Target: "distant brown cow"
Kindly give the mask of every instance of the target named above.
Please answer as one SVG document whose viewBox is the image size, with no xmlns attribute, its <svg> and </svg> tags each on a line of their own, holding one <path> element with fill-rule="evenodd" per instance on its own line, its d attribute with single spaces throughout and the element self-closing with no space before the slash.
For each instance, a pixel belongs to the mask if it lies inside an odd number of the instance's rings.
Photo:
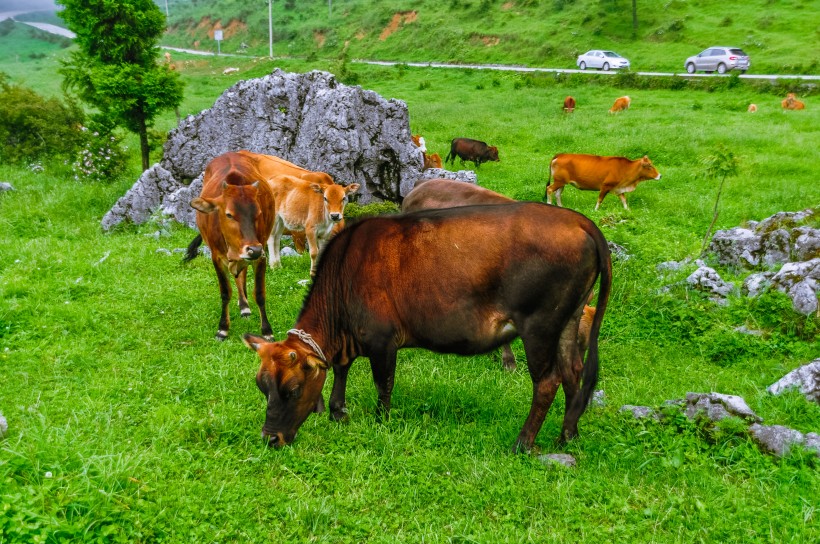
<svg viewBox="0 0 820 544">
<path fill-rule="evenodd" d="M 750 113 L 754 113 L 757 112 L 758 108 L 757 105 L 752 103 L 753 104 L 749 104 L 747 111 Z"/>
<path fill-rule="evenodd" d="M 564 100 L 563 107 L 563 111 L 568 113 L 572 113 L 576 107 L 576 103 L 575 99 L 571 96 L 567 96 Z"/>
<path fill-rule="evenodd" d="M 329 403 L 331 419 L 347 419 L 346 384 L 351 363 L 358 357 L 368 357 L 377 391 L 379 417 L 386 418 L 390 412 L 398 350 L 413 347 L 463 355 L 485 353 L 521 336 L 533 387 L 530 411 L 514 444 L 513 451 L 530 451 L 560 386 L 566 399 L 560 440 L 567 441 L 578 435 L 578 422 L 593 394 L 599 371 L 598 337 L 611 290 L 612 270 L 608 243 L 595 223 L 577 212 L 533 202 L 515 203 L 427 210 L 412 213 L 367 218 L 345 228 L 328 243 L 296 323 L 284 340 L 274 343 L 253 335 L 244 335 L 244 342 L 261 358 L 256 382 L 266 401 L 266 415 L 262 433 L 269 445 L 279 447 L 291 443 L 307 417 L 319 407 L 329 367 L 335 374 Z M 584 304 L 595 284 L 599 282 L 598 307 L 590 328 L 588 354 L 582 363 L 576 340 Z"/>
<path fill-rule="evenodd" d="M 485 142 L 466 138 L 456 138 L 451 141 L 451 147 L 449 152 L 445 159 L 445 163 L 453 163 L 456 157 L 460 158 L 461 162 L 469 161 L 474 162 L 475 166 L 479 167 L 481 163 L 491 161 L 499 162 L 498 149 L 494 146 L 488 146 Z"/>
<path fill-rule="evenodd" d="M 444 179 L 429 179 L 417 184 L 414 188 L 403 200 L 401 210 L 406 213 L 426 209 L 435 209 L 475 205 L 502 204 L 514 202 L 515 200 L 501 194 L 471 183 Z M 579 329 L 578 343 L 582 357 L 587 350 L 589 335 L 589 330 L 595 310 L 592 306 L 585 306 Z M 502 344 L 502 363 L 505 370 L 513 371 L 517 367 L 514 354 L 509 344 Z"/>
<path fill-rule="evenodd" d="M 628 96 L 623 96 L 616 99 L 612 107 L 609 111 L 609 113 L 615 113 L 629 109 L 631 102 L 631 98 Z"/>
<path fill-rule="evenodd" d="M 273 196 L 268 185 L 263 179 L 254 162 L 242 154 L 230 152 L 216 157 L 206 167 L 201 195 L 191 201 L 191 206 L 197 210 L 196 220 L 200 233 L 188 246 L 185 262 L 197 256 L 200 244 L 204 240 L 210 249 L 214 268 L 218 279 L 222 303 L 222 311 L 216 338 L 221 341 L 227 337 L 230 325 L 228 308 L 231 296 L 231 289 L 227 274 L 234 276 L 239 300 L 240 313 L 244 318 L 250 315 L 246 292 L 247 267 L 252 263 L 255 268 L 255 299 L 260 311 L 262 335 L 272 338 L 272 330 L 266 313 L 265 300 L 265 276 L 266 264 L 264 244 L 270 234 L 273 223 Z"/>
<path fill-rule="evenodd" d="M 545 195 L 548 203 L 552 203 L 552 195 L 555 194 L 558 206 L 562 206 L 561 193 L 565 185 L 570 184 L 582 190 L 595 190 L 600 192 L 595 208 L 597 210 L 606 195 L 611 192 L 618 195 L 625 209 L 628 209 L 625 193 L 632 192 L 640 182 L 652 179 L 657 180 L 661 179 L 661 175 L 653 165 L 647 155 L 634 161 L 624 157 L 602 156 L 582 154 L 557 154 L 550 163 L 550 173 L 553 183 L 548 179 Z"/>
<path fill-rule="evenodd" d="M 795 93 L 788 93 L 786 98 L 781 103 L 783 109 L 792 110 L 802 110 L 805 108 L 805 104 L 801 101 L 797 99 Z"/>
<path fill-rule="evenodd" d="M 281 267 L 280 240 L 285 229 L 296 232 L 305 231 L 311 262 L 310 276 L 315 275 L 319 253 L 329 238 L 338 231 L 336 227 L 343 224 L 345 206 L 348 200 L 348 194 L 357 190 L 361 186 L 355 183 L 345 186 L 333 183 L 324 185 L 319 183 L 311 182 L 293 176 L 279 175 L 268 180 L 274 199 L 274 226 L 268 241 L 271 268 Z"/>
</svg>

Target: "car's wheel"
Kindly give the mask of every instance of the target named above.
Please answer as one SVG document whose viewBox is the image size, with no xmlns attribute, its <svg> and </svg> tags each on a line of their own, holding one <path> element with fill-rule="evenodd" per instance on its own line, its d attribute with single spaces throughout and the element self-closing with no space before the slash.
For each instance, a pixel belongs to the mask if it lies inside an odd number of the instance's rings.
<svg viewBox="0 0 820 544">
<path fill-rule="evenodd" d="M 748 70 L 741 70 L 741 74 L 745 74 L 747 71 Z"/>
<path fill-rule="evenodd" d="M 586 68 L 586 63 L 582 61 L 579 65 L 579 67 L 581 70 L 585 70 Z"/>
<path fill-rule="evenodd" d="M 725 74 L 727 69 L 726 65 L 722 63 L 720 63 L 717 68 L 718 73 L 721 74 Z"/>
<path fill-rule="evenodd" d="M 610 66 L 609 63 L 604 63 L 602 68 L 604 71 L 608 71 L 610 70 Z"/>
<path fill-rule="evenodd" d="M 693 63 L 689 63 L 686 67 L 687 73 L 691 74 L 695 73 L 696 69 L 695 68 L 695 64 Z"/>
</svg>

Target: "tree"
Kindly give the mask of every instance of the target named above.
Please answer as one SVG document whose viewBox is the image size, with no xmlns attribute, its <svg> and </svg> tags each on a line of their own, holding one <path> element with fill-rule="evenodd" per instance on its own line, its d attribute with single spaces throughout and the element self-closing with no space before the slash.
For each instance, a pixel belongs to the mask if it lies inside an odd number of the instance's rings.
<svg viewBox="0 0 820 544">
<path fill-rule="evenodd" d="M 165 16 L 152 0 L 56 0 L 65 8 L 58 13 L 76 35 L 75 41 L 79 47 L 63 65 L 60 71 L 64 76 L 64 87 L 76 92 L 80 99 L 98 110 L 97 114 L 110 124 L 123 127 L 139 136 L 143 171 L 149 167 L 149 152 L 148 133 L 157 114 L 164 110 L 177 108 L 182 100 L 183 85 L 177 73 L 157 62 L 159 40 L 165 29 Z"/>
<path fill-rule="evenodd" d="M 701 257 L 705 255 L 707 245 L 713 228 L 718 218 L 719 212 L 719 203 L 726 178 L 737 176 L 739 167 L 739 161 L 732 152 L 727 150 L 722 145 L 714 154 L 702 159 L 703 171 L 703 177 L 708 178 L 720 178 L 713 213 L 713 217 L 702 242 Z"/>
</svg>

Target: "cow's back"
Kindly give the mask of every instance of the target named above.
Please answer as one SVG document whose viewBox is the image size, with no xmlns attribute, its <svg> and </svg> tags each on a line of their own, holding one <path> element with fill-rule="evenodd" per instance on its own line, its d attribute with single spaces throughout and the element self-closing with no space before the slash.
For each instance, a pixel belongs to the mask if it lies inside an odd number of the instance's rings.
<svg viewBox="0 0 820 544">
<path fill-rule="evenodd" d="M 513 202 L 513 199 L 477 185 L 466 182 L 443 179 L 431 179 L 425 181 L 414 188 L 402 202 L 402 212 L 409 212 L 426 209 Z"/>
<path fill-rule="evenodd" d="M 624 157 L 591 155 L 585 154 L 557 154 L 551 163 L 551 173 L 554 178 L 578 183 L 580 188 L 600 188 L 599 182 L 621 179 L 633 168 L 633 161 Z"/>
<path fill-rule="evenodd" d="M 344 230 L 331 240 L 320 262 L 310 297 L 315 293 L 330 304 L 339 303 L 340 324 L 353 335 L 359 330 L 373 334 L 399 326 L 405 346 L 422 345 L 430 349 L 461 353 L 457 340 L 465 335 L 476 335 L 463 343 L 475 352 L 486 351 L 512 339 L 513 335 L 502 338 L 496 331 L 513 318 L 540 312 L 544 320 L 558 323 L 569 318 L 585 300 L 599 273 L 599 246 L 606 243 L 598 228 L 587 218 L 573 211 L 531 202 L 514 203 L 420 211 L 408 214 L 364 219 Z M 450 339 L 447 345 L 440 345 L 439 336 Z M 446 330 L 458 330 L 458 334 L 437 334 Z"/>
</svg>

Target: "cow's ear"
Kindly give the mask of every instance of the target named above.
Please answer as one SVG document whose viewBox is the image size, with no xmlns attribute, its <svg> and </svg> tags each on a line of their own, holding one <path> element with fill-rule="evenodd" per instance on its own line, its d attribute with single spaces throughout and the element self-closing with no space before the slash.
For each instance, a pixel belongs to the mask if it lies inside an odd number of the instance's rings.
<svg viewBox="0 0 820 544">
<path fill-rule="evenodd" d="M 347 193 L 355 192 L 360 188 L 360 184 L 356 183 L 351 183 L 353 184 L 347 185 L 345 189 Z"/>
<path fill-rule="evenodd" d="M 191 207 L 203 213 L 211 213 L 217 209 L 217 207 L 213 201 L 200 197 L 198 197 L 193 199 L 190 203 Z"/>
<path fill-rule="evenodd" d="M 314 192 L 321 194 L 323 194 L 323 188 L 320 184 L 316 183 L 312 183 L 311 182 L 310 187 Z"/>
<path fill-rule="evenodd" d="M 271 343 L 263 337 L 247 333 L 243 335 L 243 343 L 251 349 L 258 352 L 261 347 L 266 344 Z"/>
<path fill-rule="evenodd" d="M 306 365 L 311 369 L 316 371 L 321 370 L 327 370 L 328 366 L 326 362 L 313 354 L 309 354 L 306 359 Z"/>
</svg>

